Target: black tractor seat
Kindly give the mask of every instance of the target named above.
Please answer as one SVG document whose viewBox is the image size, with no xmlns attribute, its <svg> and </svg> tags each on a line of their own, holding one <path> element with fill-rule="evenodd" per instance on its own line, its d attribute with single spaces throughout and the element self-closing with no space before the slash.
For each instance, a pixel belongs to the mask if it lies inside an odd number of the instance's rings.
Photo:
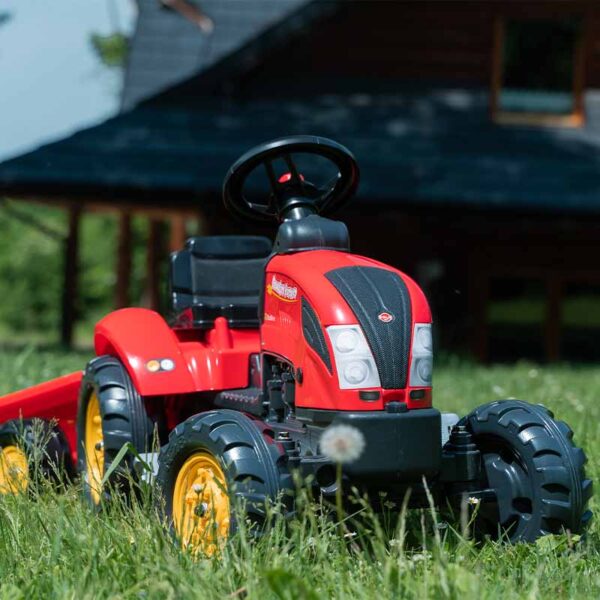
<svg viewBox="0 0 600 600">
<path fill-rule="evenodd" d="M 190 238 L 183 249 L 171 254 L 169 279 L 170 285 L 171 323 L 174 328 L 212 328 L 216 317 L 226 317 L 231 328 L 253 328 L 259 326 L 259 300 L 266 260 L 273 250 L 269 238 L 254 236 L 206 236 Z"/>
</svg>

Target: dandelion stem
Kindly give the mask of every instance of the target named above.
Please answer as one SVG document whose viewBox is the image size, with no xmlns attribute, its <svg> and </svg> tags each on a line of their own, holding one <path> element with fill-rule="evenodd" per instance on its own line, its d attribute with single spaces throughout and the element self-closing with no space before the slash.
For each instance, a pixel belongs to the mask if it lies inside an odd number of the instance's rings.
<svg viewBox="0 0 600 600">
<path fill-rule="evenodd" d="M 336 508 L 338 524 L 339 533 L 340 537 L 344 535 L 344 516 L 342 496 L 342 463 L 338 461 L 336 469 Z"/>
</svg>

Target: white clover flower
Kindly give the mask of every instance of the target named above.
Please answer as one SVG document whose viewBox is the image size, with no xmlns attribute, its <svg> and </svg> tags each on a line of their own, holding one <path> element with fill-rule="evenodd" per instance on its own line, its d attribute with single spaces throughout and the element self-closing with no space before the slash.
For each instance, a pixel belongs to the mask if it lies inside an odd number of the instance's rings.
<svg viewBox="0 0 600 600">
<path fill-rule="evenodd" d="M 321 437 L 320 442 L 321 451 L 327 457 L 335 462 L 342 464 L 354 462 L 362 455 L 365 447 L 365 440 L 361 431 L 351 425 L 334 425 L 327 428 Z"/>
<path fill-rule="evenodd" d="M 467 502 L 469 505 L 476 506 L 480 504 L 480 499 L 471 496 L 471 497 L 468 498 Z"/>
</svg>

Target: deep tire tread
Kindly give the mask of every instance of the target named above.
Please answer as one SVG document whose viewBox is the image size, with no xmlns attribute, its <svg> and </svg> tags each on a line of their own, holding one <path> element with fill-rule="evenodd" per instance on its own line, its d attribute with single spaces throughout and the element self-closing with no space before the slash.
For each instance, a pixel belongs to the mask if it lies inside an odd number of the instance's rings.
<svg viewBox="0 0 600 600">
<path fill-rule="evenodd" d="M 42 419 L 28 419 L 18 420 L 14 419 L 0 425 L 0 447 L 7 445 L 16 445 L 22 448 L 31 463 L 35 451 L 35 447 L 39 442 L 35 440 L 36 433 L 40 433 L 45 443 L 40 459 L 38 475 L 57 484 L 62 483 L 61 477 L 64 475 L 67 481 L 74 477 L 75 471 L 67 440 L 61 429 L 57 425 Z"/>
<path fill-rule="evenodd" d="M 95 390 L 99 399 L 104 440 L 105 470 L 109 467 L 125 443 L 131 443 L 139 454 L 151 450 L 153 426 L 147 415 L 142 397 L 138 393 L 123 363 L 117 358 L 110 356 L 101 356 L 93 359 L 88 364 L 81 384 L 77 424 L 78 440 L 78 469 L 83 475 L 86 471 L 85 450 L 83 444 L 85 437 L 85 421 L 87 406 L 91 393 Z M 136 474 L 133 466 L 134 456 L 127 454 L 120 468 L 116 469 L 110 481 L 113 486 L 126 487 L 128 477 L 135 478 Z"/>
<path fill-rule="evenodd" d="M 162 493 L 168 519 L 172 514 L 172 494 L 179 469 L 188 457 L 199 449 L 205 449 L 220 459 L 233 494 L 242 500 L 250 520 L 259 523 L 264 519 L 266 503 L 281 500 L 285 503 L 292 495 L 286 493 L 290 487 L 291 479 L 287 470 L 287 457 L 279 444 L 267 440 L 264 431 L 264 424 L 236 411 L 226 410 L 214 410 L 191 417 L 183 423 L 174 428 L 169 437 L 169 443 L 160 449 L 157 483 Z M 235 515 L 232 526 L 235 530 Z"/>
<path fill-rule="evenodd" d="M 538 496 L 539 510 L 534 511 L 531 521 L 516 541 L 532 541 L 546 533 L 559 533 L 564 529 L 576 534 L 584 533 L 592 514 L 585 507 L 593 492 L 592 481 L 585 477 L 584 465 L 587 461 L 584 451 L 573 444 L 573 430 L 564 421 L 554 421 L 552 412 L 540 405 L 534 405 L 516 400 L 497 401 L 481 406 L 460 422 L 469 428 L 476 440 L 491 436 L 499 437 L 512 445 L 528 464 L 528 472 Z"/>
</svg>

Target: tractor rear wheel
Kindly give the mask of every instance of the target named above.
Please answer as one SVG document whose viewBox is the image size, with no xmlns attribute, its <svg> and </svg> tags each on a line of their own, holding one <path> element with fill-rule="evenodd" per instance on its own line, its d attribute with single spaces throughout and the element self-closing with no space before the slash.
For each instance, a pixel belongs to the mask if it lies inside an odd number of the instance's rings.
<svg viewBox="0 0 600 600">
<path fill-rule="evenodd" d="M 476 535 L 505 539 L 513 543 L 521 541 L 532 542 L 545 534 L 556 534 L 566 531 L 576 534 L 583 533 L 591 517 L 591 512 L 585 508 L 592 494 L 592 481 L 586 478 L 584 467 L 586 460 L 583 450 L 572 444 L 573 433 L 566 423 L 554 420 L 551 412 L 544 407 L 515 400 L 494 401 L 478 408 L 457 424 L 466 426 L 481 453 L 482 465 L 482 479 L 479 483 L 481 488 L 493 490 L 496 499 L 492 501 L 482 498 L 476 508 L 474 526 Z"/>
<path fill-rule="evenodd" d="M 171 432 L 168 444 L 161 449 L 157 482 L 162 493 L 163 507 L 182 548 L 194 554 L 210 556 L 218 552 L 236 528 L 236 507 L 234 499 L 240 500 L 246 516 L 259 528 L 264 521 L 267 503 L 280 500 L 285 504 L 290 498 L 291 478 L 287 469 L 287 457 L 284 450 L 265 433 L 265 425 L 233 410 L 216 410 L 193 416 L 179 425 Z"/>
<path fill-rule="evenodd" d="M 152 423 L 147 415 L 144 403 L 129 376 L 123 364 L 116 358 L 109 356 L 103 356 L 92 360 L 87 366 L 81 386 L 77 422 L 78 444 L 78 468 L 83 477 L 86 497 L 95 505 L 99 505 L 101 501 L 108 493 L 102 484 L 105 475 L 122 447 L 129 442 L 139 454 L 151 450 L 153 428 Z M 133 465 L 134 457 L 129 451 L 109 479 L 110 489 L 121 489 L 127 493 L 130 481 L 137 476 Z"/>
<path fill-rule="evenodd" d="M 65 483 L 73 476 L 73 467 L 67 441 L 60 429 L 54 425 L 41 419 L 33 420 L 12 420 L 0 425 L 0 494 L 12 494 L 25 492 L 29 490 L 33 479 L 37 481 L 44 479 L 49 480 L 56 484 Z"/>
</svg>

